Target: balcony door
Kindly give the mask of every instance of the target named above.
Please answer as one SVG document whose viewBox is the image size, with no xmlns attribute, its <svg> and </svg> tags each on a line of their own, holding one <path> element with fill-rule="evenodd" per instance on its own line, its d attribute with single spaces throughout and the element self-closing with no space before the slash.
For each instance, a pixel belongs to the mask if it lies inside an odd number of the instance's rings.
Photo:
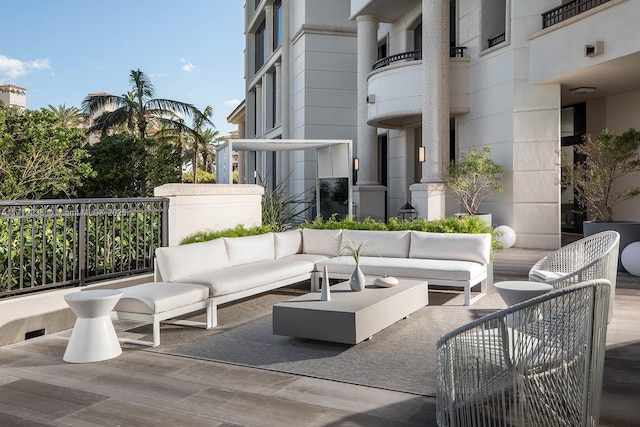
<svg viewBox="0 0 640 427">
<path fill-rule="evenodd" d="M 562 170 L 572 170 L 575 164 L 583 160 L 584 157 L 576 152 L 574 148 L 577 145 L 582 143 L 584 134 L 586 133 L 586 104 L 583 103 L 570 106 L 563 107 L 561 111 L 561 154 Z M 572 183 L 561 185 L 561 194 L 560 198 L 561 208 L 561 226 L 563 232 L 583 234 L 583 221 L 587 219 L 582 207 L 580 206 L 575 197 L 575 190 Z"/>
</svg>

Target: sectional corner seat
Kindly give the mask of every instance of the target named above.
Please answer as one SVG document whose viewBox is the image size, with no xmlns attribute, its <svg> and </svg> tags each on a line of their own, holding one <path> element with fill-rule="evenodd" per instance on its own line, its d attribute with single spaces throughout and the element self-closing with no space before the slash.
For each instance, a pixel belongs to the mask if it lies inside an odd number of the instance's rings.
<svg viewBox="0 0 640 427">
<path fill-rule="evenodd" d="M 427 280 L 430 285 L 464 288 L 464 304 L 469 305 L 486 293 L 488 267 L 490 260 L 491 234 L 475 234 L 437 233 L 412 231 L 327 230 L 305 229 L 234 238 L 221 238 L 206 242 L 178 246 L 157 248 L 155 262 L 155 282 L 126 288 L 122 297 L 114 309 L 119 318 L 144 321 L 153 324 L 154 343 L 129 340 L 140 344 L 159 345 L 159 324 L 178 315 L 206 308 L 207 322 L 199 325 L 209 329 L 217 324 L 216 306 L 310 279 L 312 291 L 318 290 L 321 273 L 326 265 L 331 278 L 349 278 L 356 264 L 351 256 L 340 256 L 340 250 L 347 241 L 357 245 L 363 243 L 360 266 L 365 275 L 376 276 L 386 275 Z M 471 299 L 471 288 L 481 284 L 480 294 Z"/>
</svg>

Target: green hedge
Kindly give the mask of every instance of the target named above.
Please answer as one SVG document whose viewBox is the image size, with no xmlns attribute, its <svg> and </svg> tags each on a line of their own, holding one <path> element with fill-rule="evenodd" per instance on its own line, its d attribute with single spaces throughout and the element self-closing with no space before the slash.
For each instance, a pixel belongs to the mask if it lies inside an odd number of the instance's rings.
<svg viewBox="0 0 640 427">
<path fill-rule="evenodd" d="M 361 221 L 355 220 L 351 217 L 339 221 L 335 215 L 324 221 L 320 216 L 312 221 L 304 221 L 299 228 L 326 229 L 373 230 L 389 231 L 410 230 L 445 233 L 466 233 L 473 234 L 488 233 L 492 234 L 492 258 L 494 252 L 503 248 L 496 238 L 496 233 L 482 220 L 476 217 L 470 216 L 459 218 L 451 217 L 430 221 L 423 219 L 418 219 L 400 221 L 396 218 L 392 218 L 386 223 L 367 218 Z M 197 233 L 187 237 L 181 243 L 185 244 L 206 241 L 221 237 L 239 237 L 262 234 L 272 231 L 270 226 L 259 226 L 248 229 L 241 225 L 234 228 L 218 231 L 206 231 Z"/>
</svg>

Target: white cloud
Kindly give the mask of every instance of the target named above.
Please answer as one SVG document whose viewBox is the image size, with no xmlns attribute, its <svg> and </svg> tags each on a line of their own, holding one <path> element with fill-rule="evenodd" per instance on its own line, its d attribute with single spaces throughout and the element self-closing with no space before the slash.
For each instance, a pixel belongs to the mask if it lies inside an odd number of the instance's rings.
<svg viewBox="0 0 640 427">
<path fill-rule="evenodd" d="M 233 98 L 235 99 L 228 100 L 223 103 L 226 106 L 234 107 L 234 108 L 238 106 L 241 102 L 240 100 Z"/>
<path fill-rule="evenodd" d="M 180 58 L 180 60 L 186 64 L 182 66 L 181 69 L 186 72 L 190 72 L 197 68 L 191 63 L 191 62 L 184 59 L 185 58 Z"/>
<path fill-rule="evenodd" d="M 17 59 L 9 58 L 3 55 L 0 55 L 0 73 L 6 77 L 11 79 L 23 76 L 35 70 L 36 71 L 50 69 L 51 67 L 48 59 L 39 59 L 32 61 L 22 61 Z"/>
</svg>

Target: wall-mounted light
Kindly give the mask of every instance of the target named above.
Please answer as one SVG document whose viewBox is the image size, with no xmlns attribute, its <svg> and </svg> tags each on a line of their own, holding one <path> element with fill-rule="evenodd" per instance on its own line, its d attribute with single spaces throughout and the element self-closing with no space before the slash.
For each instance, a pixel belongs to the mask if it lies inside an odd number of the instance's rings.
<svg viewBox="0 0 640 427">
<path fill-rule="evenodd" d="M 353 159 L 353 170 L 358 171 L 359 169 L 359 157 L 358 159 L 357 157 Z"/>
<path fill-rule="evenodd" d="M 420 146 L 418 152 L 418 159 L 420 163 L 425 162 L 425 148 L 424 146 Z"/>
<path fill-rule="evenodd" d="M 254 184 L 257 183 L 257 170 L 254 170 L 253 173 L 254 180 Z"/>
</svg>

